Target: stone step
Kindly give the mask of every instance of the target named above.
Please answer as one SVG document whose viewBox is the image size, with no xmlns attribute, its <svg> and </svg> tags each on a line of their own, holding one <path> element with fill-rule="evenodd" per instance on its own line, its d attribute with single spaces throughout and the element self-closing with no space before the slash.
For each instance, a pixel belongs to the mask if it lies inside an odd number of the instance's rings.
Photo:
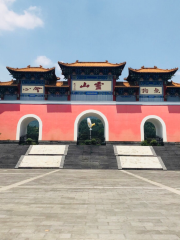
<svg viewBox="0 0 180 240">
<path fill-rule="evenodd" d="M 25 155 L 29 147 L 28 145 L 10 144 L 0 144 L 0 168 L 15 168 L 15 167 L 19 160 L 21 156 L 21 155 Z"/>
<path fill-rule="evenodd" d="M 73 146 L 69 145 L 68 151 L 64 164 L 64 168 L 69 169 L 117 169 L 117 163 L 116 158 L 114 154 L 113 146 L 112 145 L 104 146 L 82 145 L 77 146 Z"/>
<path fill-rule="evenodd" d="M 173 145 L 175 146 L 169 145 L 171 146 L 164 146 L 158 147 L 160 146 L 154 146 L 153 148 L 157 155 L 161 157 L 163 162 L 167 169 L 168 170 L 180 170 L 180 146 L 178 145 Z"/>
</svg>

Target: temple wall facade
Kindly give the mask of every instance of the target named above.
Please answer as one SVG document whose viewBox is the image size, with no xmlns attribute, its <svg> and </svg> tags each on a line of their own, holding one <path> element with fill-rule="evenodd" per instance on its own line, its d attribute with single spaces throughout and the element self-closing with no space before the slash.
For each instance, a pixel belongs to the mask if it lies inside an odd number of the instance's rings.
<svg viewBox="0 0 180 240">
<path fill-rule="evenodd" d="M 106 141 L 143 141 L 143 129 L 145 121 L 151 121 L 155 126 L 157 132 L 162 135 L 164 142 L 180 142 L 180 105 L 174 105 L 133 105 L 101 104 L 82 104 L 78 103 L 54 104 L 8 104 L 0 103 L 0 140 L 19 140 L 19 136 L 23 134 L 22 126 L 27 124 L 34 119 L 40 121 L 40 136 L 39 140 L 50 141 L 76 141 L 78 133 L 77 134 L 78 125 L 82 119 L 91 116 L 95 116 L 101 119 L 105 127 L 105 137 Z"/>
</svg>

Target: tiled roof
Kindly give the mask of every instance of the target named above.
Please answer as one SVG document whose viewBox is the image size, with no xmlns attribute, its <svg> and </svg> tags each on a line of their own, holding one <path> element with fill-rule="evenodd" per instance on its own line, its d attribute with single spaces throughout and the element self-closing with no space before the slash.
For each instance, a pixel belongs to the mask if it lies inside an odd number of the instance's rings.
<svg viewBox="0 0 180 240">
<path fill-rule="evenodd" d="M 178 83 L 176 83 L 172 81 L 170 82 L 168 82 L 167 87 L 171 87 L 178 88 L 176 87 L 180 88 L 180 84 Z"/>
<path fill-rule="evenodd" d="M 0 86 L 18 86 L 18 84 L 14 83 L 14 81 L 12 79 L 11 81 L 5 82 L 0 82 Z"/>
<path fill-rule="evenodd" d="M 55 67 L 51 68 L 43 68 L 42 66 L 38 67 L 31 67 L 30 65 L 25 68 L 14 68 L 6 67 L 7 69 L 12 71 L 19 72 L 47 72 L 53 70 L 55 70 Z"/>
<path fill-rule="evenodd" d="M 69 87 L 68 82 L 66 81 L 58 81 L 57 80 L 56 85 L 45 85 L 45 87 Z"/>
<path fill-rule="evenodd" d="M 154 68 L 146 68 L 143 66 L 142 65 L 141 69 L 135 69 L 129 68 L 129 70 L 134 72 L 141 73 L 169 73 L 174 72 L 178 70 L 178 68 L 170 69 L 163 69 L 157 68 L 155 65 Z"/>
<path fill-rule="evenodd" d="M 139 86 L 131 84 L 130 82 L 116 82 L 115 88 L 116 87 L 117 88 L 128 87 L 132 87 L 139 88 Z"/>
<path fill-rule="evenodd" d="M 70 67 L 117 67 L 122 66 L 126 64 L 126 62 L 113 64 L 114 63 L 109 63 L 108 61 L 102 62 L 80 62 L 77 60 L 76 62 L 72 63 L 68 63 L 58 62 L 60 65 Z"/>
</svg>

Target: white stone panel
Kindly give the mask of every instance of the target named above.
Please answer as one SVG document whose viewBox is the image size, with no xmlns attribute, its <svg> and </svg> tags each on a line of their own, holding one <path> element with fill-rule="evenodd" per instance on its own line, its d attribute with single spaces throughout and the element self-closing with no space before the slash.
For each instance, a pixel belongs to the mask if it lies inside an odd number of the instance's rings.
<svg viewBox="0 0 180 240">
<path fill-rule="evenodd" d="M 19 168 L 28 167 L 32 168 L 34 167 L 41 168 L 45 167 L 46 168 L 50 167 L 59 168 L 62 160 L 63 156 L 24 156 L 22 161 L 21 162 L 19 166 Z"/>
<path fill-rule="evenodd" d="M 33 145 L 29 153 L 27 154 L 30 155 L 32 154 L 37 155 L 49 155 L 47 154 L 56 155 L 63 155 L 65 154 L 66 146 L 67 145 Z"/>
<path fill-rule="evenodd" d="M 151 149 L 151 147 L 147 146 L 115 146 L 116 148 L 116 153 L 114 154 L 119 155 L 138 156 L 136 155 L 140 156 L 144 156 L 144 155 L 148 156 L 152 156 L 154 155 Z"/>
<path fill-rule="evenodd" d="M 120 156 L 120 160 L 122 168 L 137 168 L 141 169 L 146 168 L 157 169 L 161 169 L 163 168 L 159 161 L 158 157 L 134 157 Z"/>
<path fill-rule="evenodd" d="M 143 95 L 162 95 L 162 87 L 140 87 L 140 94 Z"/>
<path fill-rule="evenodd" d="M 72 83 L 72 91 L 99 91 L 97 92 L 102 91 L 112 91 L 112 81 L 102 81 L 104 80 L 90 81 L 84 80 L 78 81 L 80 80 L 76 81 L 73 80 Z"/>
<path fill-rule="evenodd" d="M 26 93 L 30 94 L 31 93 L 35 93 L 38 94 L 36 93 L 40 94 L 44 93 L 44 86 L 32 86 L 22 85 L 22 93 Z"/>
</svg>

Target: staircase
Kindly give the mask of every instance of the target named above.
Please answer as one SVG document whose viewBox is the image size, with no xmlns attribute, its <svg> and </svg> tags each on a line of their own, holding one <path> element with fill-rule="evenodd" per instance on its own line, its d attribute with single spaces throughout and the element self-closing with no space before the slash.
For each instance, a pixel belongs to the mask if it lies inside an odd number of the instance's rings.
<svg viewBox="0 0 180 240">
<path fill-rule="evenodd" d="M 26 153 L 29 147 L 28 145 L 10 144 L 0 144 L 0 168 L 15 168 L 16 165 L 19 160 L 20 157 Z"/>
<path fill-rule="evenodd" d="M 64 169 L 118 169 L 116 157 L 114 153 L 113 145 L 109 145 L 107 144 L 106 146 L 102 146 L 84 145 L 69 145 L 68 152 L 64 162 Z"/>
<path fill-rule="evenodd" d="M 116 154 L 116 156 L 114 152 L 113 145 L 107 144 L 106 146 L 80 145 L 69 145 L 68 152 L 61 155 L 61 156 L 65 155 L 64 166 L 65 169 L 122 169 L 124 166 L 118 166 L 120 162 L 116 157 L 120 157 L 121 158 L 126 156 L 123 154 Z M 22 155 L 26 155 L 28 150 L 30 146 L 29 145 L 9 144 L 0 144 L 0 168 L 15 168 L 18 162 Z M 164 146 L 155 146 L 153 147 L 155 154 L 161 158 L 167 170 L 180 170 L 180 145 L 173 145 L 169 144 Z M 49 155 L 50 159 L 56 155 L 54 152 Z M 39 153 L 37 157 L 37 155 L 35 154 L 39 161 L 41 157 Z M 129 148 L 127 157 L 130 156 L 130 148 Z M 48 156 L 47 153 L 42 156 Z M 130 146 L 135 146 L 134 144 Z"/>
<path fill-rule="evenodd" d="M 168 144 L 167 146 L 155 146 L 153 147 L 155 151 L 158 156 L 161 156 L 162 162 L 163 160 L 165 167 L 166 165 L 167 170 L 180 170 L 180 145 L 172 145 Z"/>
</svg>

